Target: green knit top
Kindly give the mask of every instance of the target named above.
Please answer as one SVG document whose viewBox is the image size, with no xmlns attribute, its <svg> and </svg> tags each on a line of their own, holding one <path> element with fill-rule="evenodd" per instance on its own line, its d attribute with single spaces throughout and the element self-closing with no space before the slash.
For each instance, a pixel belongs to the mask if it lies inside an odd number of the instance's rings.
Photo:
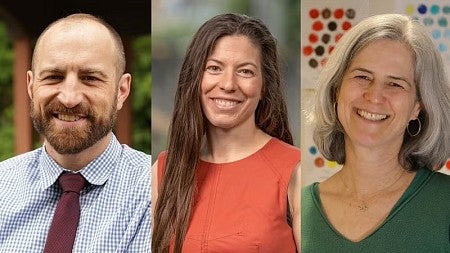
<svg viewBox="0 0 450 253">
<path fill-rule="evenodd" d="M 362 252 L 366 253 L 375 252 L 391 252 L 395 253 L 406 252 L 410 253 L 421 252 L 427 253 L 450 252 L 450 176 L 437 172 L 432 172 L 426 169 L 420 169 L 410 185 L 395 205 L 386 219 L 377 229 L 364 239 L 359 242 L 352 242 L 340 234 L 328 221 L 322 209 L 318 188 L 319 183 L 314 183 L 302 189 L 302 224 L 301 243 L 302 253 L 319 252 L 328 253 L 349 252 Z"/>
</svg>

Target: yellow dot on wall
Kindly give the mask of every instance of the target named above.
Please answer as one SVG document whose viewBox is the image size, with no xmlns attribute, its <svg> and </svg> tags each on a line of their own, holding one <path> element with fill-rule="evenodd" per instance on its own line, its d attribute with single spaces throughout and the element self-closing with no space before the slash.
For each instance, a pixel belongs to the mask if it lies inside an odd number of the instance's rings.
<svg viewBox="0 0 450 253">
<path fill-rule="evenodd" d="M 415 14 L 414 13 L 414 11 L 415 9 L 413 5 L 408 5 L 405 10 L 405 13 L 409 15 Z"/>
<path fill-rule="evenodd" d="M 331 168 L 335 168 L 337 166 L 337 162 L 333 161 L 327 161 L 326 163 L 327 167 Z"/>
</svg>

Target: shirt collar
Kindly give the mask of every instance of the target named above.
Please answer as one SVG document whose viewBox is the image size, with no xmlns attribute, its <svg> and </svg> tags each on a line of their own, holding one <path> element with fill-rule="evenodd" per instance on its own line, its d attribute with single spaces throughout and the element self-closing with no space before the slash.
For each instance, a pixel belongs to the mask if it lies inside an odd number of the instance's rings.
<svg viewBox="0 0 450 253">
<path fill-rule="evenodd" d="M 101 155 L 93 160 L 78 172 L 82 174 L 85 179 L 91 184 L 96 185 L 103 185 L 108 179 L 118 161 L 123 148 L 114 134 L 113 134 L 109 145 Z M 41 176 L 41 188 L 45 189 L 53 185 L 58 178 L 60 174 L 66 171 L 71 171 L 64 168 L 55 162 L 55 161 L 47 152 L 44 145 L 42 148 L 42 152 L 40 157 L 38 166 Z"/>
</svg>

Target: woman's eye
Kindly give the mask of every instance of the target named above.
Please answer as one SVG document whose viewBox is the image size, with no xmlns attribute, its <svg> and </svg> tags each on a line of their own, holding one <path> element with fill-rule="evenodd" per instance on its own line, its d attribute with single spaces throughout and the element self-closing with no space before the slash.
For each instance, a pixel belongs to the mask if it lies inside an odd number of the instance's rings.
<svg viewBox="0 0 450 253">
<path fill-rule="evenodd" d="M 404 87 L 400 84 L 394 82 L 390 82 L 389 85 L 393 87 L 400 88 L 404 89 Z"/>
<path fill-rule="evenodd" d="M 247 77 L 253 77 L 255 75 L 254 71 L 253 71 L 249 69 L 242 69 L 237 72 L 242 76 Z"/>
<path fill-rule="evenodd" d="M 220 68 L 218 66 L 212 65 L 211 66 L 207 66 L 206 68 L 206 72 L 207 71 L 210 73 L 216 73 L 220 71 Z"/>
<path fill-rule="evenodd" d="M 361 75 L 357 75 L 359 76 L 355 76 L 355 78 L 360 79 L 366 80 L 370 81 L 370 78 L 367 76 Z"/>
</svg>

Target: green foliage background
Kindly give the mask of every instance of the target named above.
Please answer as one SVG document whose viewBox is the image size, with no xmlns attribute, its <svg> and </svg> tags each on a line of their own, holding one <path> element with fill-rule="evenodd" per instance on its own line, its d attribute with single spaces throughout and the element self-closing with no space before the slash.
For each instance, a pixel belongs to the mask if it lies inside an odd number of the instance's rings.
<svg viewBox="0 0 450 253">
<path fill-rule="evenodd" d="M 149 34 L 135 38 L 132 42 L 132 47 L 133 53 L 131 69 L 132 77 L 132 92 L 129 98 L 132 102 L 133 113 L 132 118 L 133 123 L 132 134 L 133 148 L 140 150 L 148 154 L 151 153 L 151 59 L 151 36 Z M 14 134 L 13 117 L 14 113 L 13 102 L 12 74 L 13 58 L 12 42 L 8 35 L 6 25 L 0 21 L 0 161 L 14 156 Z M 39 138 L 35 133 L 34 147 L 41 146 Z"/>
<path fill-rule="evenodd" d="M 12 105 L 13 101 L 12 80 L 12 71 L 13 61 L 12 44 L 7 35 L 7 29 L 4 23 L 0 22 L 0 160 L 3 160 L 14 155 L 14 150 L 13 109 Z"/>
<path fill-rule="evenodd" d="M 133 43 L 133 54 L 134 52 L 132 67 L 132 86 L 133 128 L 133 134 L 132 139 L 133 143 L 132 147 L 151 155 L 151 34 L 146 35 L 136 38 Z"/>
</svg>

